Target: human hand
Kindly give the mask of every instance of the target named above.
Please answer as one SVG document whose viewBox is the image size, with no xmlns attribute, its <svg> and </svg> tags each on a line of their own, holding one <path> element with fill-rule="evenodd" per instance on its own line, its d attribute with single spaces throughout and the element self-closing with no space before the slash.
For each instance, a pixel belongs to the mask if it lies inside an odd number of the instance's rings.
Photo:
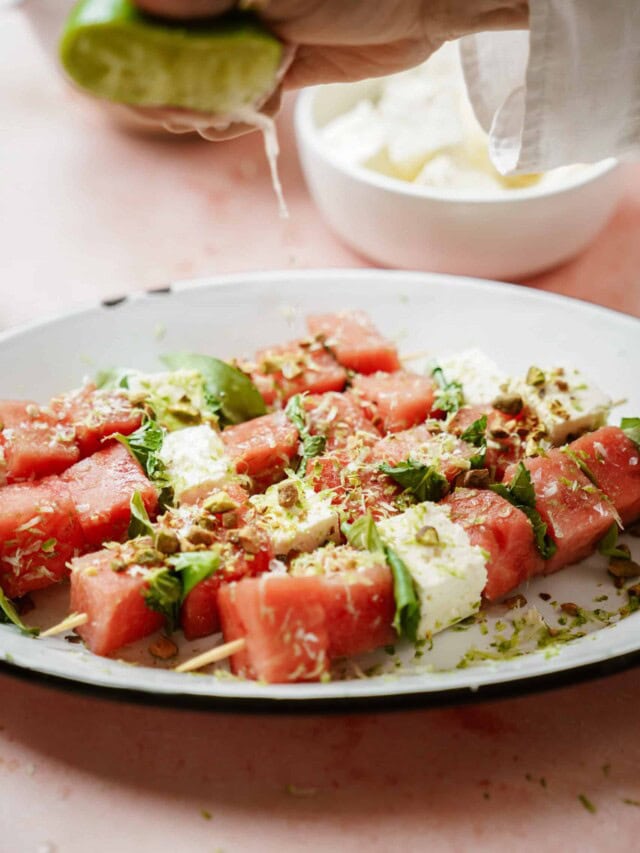
<svg viewBox="0 0 640 853">
<path fill-rule="evenodd" d="M 524 0 L 370 0 L 246 0 L 237 4 L 230 0 L 134 0 L 141 10 L 163 17 L 184 20 L 218 15 L 237 7 L 254 9 L 268 27 L 286 43 L 295 47 L 295 55 L 279 88 L 261 110 L 267 115 L 274 115 L 280 106 L 281 88 L 294 88 L 331 82 L 346 82 L 393 73 L 413 66 L 425 60 L 446 41 L 471 33 L 485 30 L 523 28 L 527 26 L 529 4 Z M 188 130 L 192 115 L 168 108 L 137 112 L 164 124 L 170 130 Z M 207 134 L 216 138 L 230 138 L 251 129 L 243 125 L 232 125 L 228 130 Z"/>
</svg>

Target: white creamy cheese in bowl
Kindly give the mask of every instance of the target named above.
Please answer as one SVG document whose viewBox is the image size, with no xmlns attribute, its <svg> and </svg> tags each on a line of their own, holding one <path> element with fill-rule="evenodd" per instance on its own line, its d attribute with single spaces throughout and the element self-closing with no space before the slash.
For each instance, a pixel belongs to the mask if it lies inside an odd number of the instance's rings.
<svg viewBox="0 0 640 853">
<path fill-rule="evenodd" d="M 486 134 L 479 126 L 467 97 L 456 45 L 448 44 L 420 67 L 388 77 L 356 83 L 316 87 L 300 94 L 296 111 L 296 133 L 304 171 L 312 194 L 329 225 L 351 246 L 383 265 L 507 279 L 523 278 L 564 261 L 588 245 L 610 216 L 620 193 L 614 159 L 591 165 L 572 165 L 537 175 L 501 176 L 490 161 Z"/>
</svg>

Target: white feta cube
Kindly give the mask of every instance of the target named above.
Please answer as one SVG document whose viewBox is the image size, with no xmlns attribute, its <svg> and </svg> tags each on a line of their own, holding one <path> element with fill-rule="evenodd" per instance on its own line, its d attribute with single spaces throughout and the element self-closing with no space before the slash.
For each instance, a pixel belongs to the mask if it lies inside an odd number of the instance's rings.
<svg viewBox="0 0 640 853">
<path fill-rule="evenodd" d="M 502 386 L 508 382 L 508 377 L 485 353 L 478 349 L 474 348 L 440 359 L 439 365 L 442 369 L 447 380 L 458 382 L 462 385 L 465 403 L 470 405 L 482 403 L 490 404 L 502 391 Z"/>
<path fill-rule="evenodd" d="M 352 109 L 338 116 L 326 124 L 322 130 L 322 137 L 331 153 L 343 163 L 350 165 L 361 165 L 377 154 L 385 146 L 385 126 L 374 104 L 368 100 L 362 100 Z"/>
<path fill-rule="evenodd" d="M 546 431 L 551 444 L 558 446 L 585 432 L 597 429 L 606 423 L 612 401 L 596 385 L 577 369 L 562 367 L 544 369 L 531 367 L 525 380 L 519 380 L 512 383 L 510 390 L 521 395 L 525 403 L 534 413 Z"/>
<path fill-rule="evenodd" d="M 420 600 L 421 614 L 418 636 L 426 638 L 471 615 L 479 610 L 482 592 L 487 582 L 485 555 L 479 547 L 471 545 L 465 530 L 450 520 L 449 508 L 428 501 L 408 509 L 404 513 L 377 523 L 382 540 L 396 552 L 411 574 Z"/>
<path fill-rule="evenodd" d="M 268 488 L 264 494 L 254 496 L 249 500 L 258 514 L 258 518 L 270 536 L 277 556 L 283 556 L 292 551 L 306 552 L 311 551 L 329 541 L 339 542 L 340 528 L 339 515 L 327 497 L 317 493 L 299 479 L 292 477 Z"/>
<path fill-rule="evenodd" d="M 164 464 L 178 503 L 193 503 L 205 497 L 212 491 L 237 478 L 231 460 L 226 456 L 225 447 L 218 433 L 206 424 L 171 432 L 166 434 L 158 456 Z"/>
</svg>

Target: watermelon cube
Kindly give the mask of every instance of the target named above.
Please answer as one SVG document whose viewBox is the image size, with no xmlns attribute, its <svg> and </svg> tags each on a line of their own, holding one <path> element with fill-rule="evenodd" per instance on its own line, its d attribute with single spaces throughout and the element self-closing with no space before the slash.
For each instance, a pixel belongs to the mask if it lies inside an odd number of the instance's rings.
<svg viewBox="0 0 640 853">
<path fill-rule="evenodd" d="M 335 355 L 338 362 L 345 367 L 362 374 L 371 374 L 379 371 L 390 372 L 399 370 L 401 366 L 396 347 L 382 336 L 364 311 L 344 311 L 336 313 L 307 316 L 307 326 L 311 335 L 325 344 Z"/>
<path fill-rule="evenodd" d="M 157 490 L 148 479 L 137 462 L 122 444 L 115 442 L 75 464 L 62 475 L 61 479 L 68 487 L 78 515 L 84 538 L 88 546 L 95 547 L 109 540 L 119 540 L 125 535 L 131 518 L 130 501 L 136 491 L 140 493 L 148 514 L 152 517 L 155 513 L 158 501 Z"/>
<path fill-rule="evenodd" d="M 9 598 L 19 597 L 29 592 L 49 586 L 67 576 L 67 562 L 82 551 L 84 541 L 81 528 L 69 488 L 57 478 L 46 478 L 34 484 L 14 484 L 0 489 L 0 585 Z"/>
<path fill-rule="evenodd" d="M 434 467 L 451 482 L 463 471 L 469 470 L 471 458 L 477 453 L 477 448 L 448 433 L 436 430 L 431 425 L 423 424 L 403 431 L 389 434 L 374 445 L 371 454 L 371 460 L 393 466 L 398 465 L 410 459 L 415 462 Z"/>
<path fill-rule="evenodd" d="M 329 671 L 327 624 L 325 611 L 321 601 L 322 579 L 314 577 L 295 577 L 273 574 L 255 578 L 246 578 L 239 582 L 221 588 L 218 597 L 223 634 L 226 642 L 242 638 L 246 640 L 246 647 L 230 659 L 234 674 L 273 683 L 281 683 L 319 680 Z"/>
<path fill-rule="evenodd" d="M 186 639 L 191 640 L 206 636 L 220 630 L 218 598 L 221 587 L 245 577 L 257 576 L 267 571 L 274 556 L 273 548 L 267 536 L 258 528 L 249 524 L 234 530 L 217 531 L 217 535 L 221 550 L 221 564 L 215 574 L 197 584 L 187 595 L 181 607 L 180 616 L 180 623 Z"/>
<path fill-rule="evenodd" d="M 76 443 L 74 430 L 58 422 L 55 418 L 32 401 L 1 400 L 0 405 L 0 484 L 31 480 L 62 472 L 80 458 L 80 452 Z"/>
<path fill-rule="evenodd" d="M 485 459 L 485 466 L 491 473 L 494 480 L 501 481 L 507 468 L 524 457 L 527 438 L 535 427 L 530 415 L 525 412 L 516 417 L 502 412 L 487 405 L 475 405 L 462 407 L 452 417 L 447 428 L 453 434 L 459 436 L 485 414 L 487 418 L 487 427 L 486 431 L 487 443 Z"/>
<path fill-rule="evenodd" d="M 142 410 L 134 408 L 124 392 L 113 390 L 98 389 L 90 383 L 82 387 L 52 400 L 48 407 L 58 422 L 74 429 L 77 443 L 83 457 L 92 454 L 100 448 L 103 442 L 116 433 L 127 435 L 135 431 L 140 425 L 142 417 Z"/>
<path fill-rule="evenodd" d="M 346 446 L 354 441 L 363 444 L 372 444 L 380 438 L 380 433 L 366 416 L 363 410 L 350 393 L 329 392 L 321 395 L 310 395 L 304 398 L 304 404 L 309 430 L 312 435 L 322 435 L 326 437 L 326 450 L 329 451 Z"/>
<path fill-rule="evenodd" d="M 307 466 L 306 477 L 316 492 L 330 490 L 333 505 L 339 508 L 346 521 L 351 522 L 363 514 L 371 513 L 375 520 L 385 518 L 398 512 L 400 507 L 396 504 L 403 490 L 396 482 L 379 470 L 380 460 L 372 460 L 370 449 L 365 447 L 360 453 L 354 454 L 345 449 L 337 450 L 309 460 Z M 407 497 L 403 496 L 402 500 L 406 503 Z"/>
<path fill-rule="evenodd" d="M 323 393 L 329 391 L 341 391 L 346 384 L 347 372 L 320 343 L 306 341 L 295 341 L 288 344 L 260 351 L 256 355 L 256 363 L 250 372 L 252 380 L 269 406 L 278 401 L 283 403 L 296 394 L 305 392 L 314 393 Z"/>
<path fill-rule="evenodd" d="M 109 655 L 125 645 L 143 638 L 161 628 L 164 622 L 163 615 L 149 608 L 145 601 L 144 595 L 149 585 L 149 579 L 160 566 L 133 564 L 123 570 L 118 570 L 123 563 L 129 563 L 133 543 L 126 543 L 122 550 L 105 549 L 73 560 L 71 564 L 71 592 L 70 607 L 72 612 L 83 613 L 88 616 L 88 621 L 76 629 L 91 651 L 99 655 Z"/>
<path fill-rule="evenodd" d="M 432 410 L 435 394 L 434 383 L 430 378 L 403 371 L 392 373 L 384 373 L 380 372 L 366 376 L 359 375 L 354 378 L 352 391 L 366 411 L 370 411 L 374 424 L 380 428 L 383 433 L 401 431 L 421 423 L 426 419 Z"/>
<path fill-rule="evenodd" d="M 547 525 L 549 533 L 557 547 L 557 552 L 545 565 L 545 574 L 553 572 L 567 565 L 576 563 L 592 553 L 599 541 L 615 521 L 615 515 L 607 499 L 569 457 L 559 450 L 551 450 L 547 456 L 528 459 L 524 463 L 530 473 L 536 496 L 536 508 Z M 515 466 L 511 466 L 505 474 L 505 482 L 509 482 L 515 473 Z"/>
<path fill-rule="evenodd" d="M 396 641 L 398 636 L 392 624 L 395 616 L 395 600 L 391 572 L 385 561 L 367 552 L 359 551 L 349 546 L 329 546 L 300 556 L 293 560 L 290 571 L 292 575 L 318 578 L 322 581 L 320 599 L 325 610 L 327 631 L 329 639 L 328 654 L 331 659 L 359 654 Z"/>
<path fill-rule="evenodd" d="M 237 473 L 247 475 L 265 486 L 281 478 L 285 469 L 297 454 L 299 442 L 298 431 L 282 412 L 262 416 L 228 428 L 221 434 L 227 453 L 234 463 Z"/>
<path fill-rule="evenodd" d="M 480 546 L 490 556 L 486 565 L 488 579 L 482 595 L 490 601 L 495 601 L 514 589 L 524 581 L 543 572 L 544 564 L 535 544 L 532 526 L 525 514 L 500 496 L 489 490 L 479 490 L 459 488 L 444 499 L 443 504 L 450 507 L 452 521 L 461 525 L 466 532 L 472 545 Z"/>
<path fill-rule="evenodd" d="M 599 487 L 611 501 L 619 515 L 623 524 L 632 524 L 640 515 L 640 450 L 618 427 L 607 426 L 585 435 L 569 444 L 569 449 L 581 463 L 587 466 Z"/>
</svg>

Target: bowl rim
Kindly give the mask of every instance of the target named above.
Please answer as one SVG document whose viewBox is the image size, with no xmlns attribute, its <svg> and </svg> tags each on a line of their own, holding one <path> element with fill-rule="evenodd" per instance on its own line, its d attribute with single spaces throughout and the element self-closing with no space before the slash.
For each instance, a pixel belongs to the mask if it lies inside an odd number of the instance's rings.
<svg viewBox="0 0 640 853">
<path fill-rule="evenodd" d="M 294 126 L 299 147 L 306 146 L 316 157 L 335 170 L 341 172 L 354 181 L 370 185 L 388 193 L 445 203 L 459 203 L 479 205 L 492 205 L 510 203 L 519 203 L 558 195 L 577 189 L 614 171 L 619 165 L 618 159 L 611 157 L 595 163 L 586 164 L 576 174 L 549 187 L 535 185 L 531 187 L 515 188 L 503 195 L 485 195 L 475 192 L 456 189 L 438 189 L 387 176 L 362 166 L 347 164 L 332 154 L 322 142 L 313 114 L 314 101 L 320 92 L 332 83 L 305 88 L 297 96 L 294 112 Z"/>
</svg>

